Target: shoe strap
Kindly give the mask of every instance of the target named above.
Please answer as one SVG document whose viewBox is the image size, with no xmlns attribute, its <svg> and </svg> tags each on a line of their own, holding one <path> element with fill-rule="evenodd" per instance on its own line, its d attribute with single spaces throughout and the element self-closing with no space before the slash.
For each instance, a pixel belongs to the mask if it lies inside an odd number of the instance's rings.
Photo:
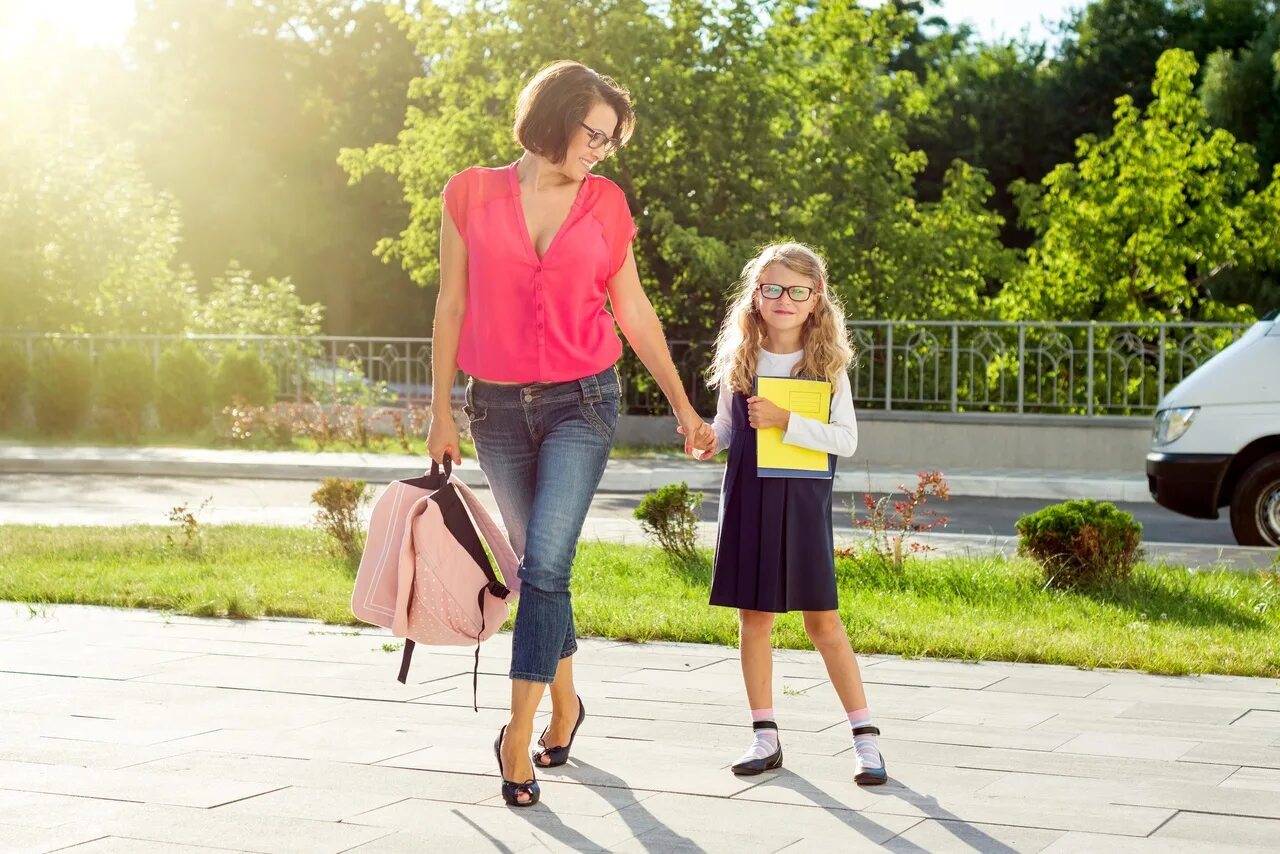
<svg viewBox="0 0 1280 854">
<path fill-rule="evenodd" d="M 753 722 L 753 730 L 757 731 L 764 729 L 779 730 L 776 722 L 769 720 L 764 721 L 759 721 Z"/>
<path fill-rule="evenodd" d="M 873 725 L 860 725 L 853 728 L 852 732 L 854 736 L 870 734 L 879 736 L 881 734 L 879 729 Z"/>
</svg>

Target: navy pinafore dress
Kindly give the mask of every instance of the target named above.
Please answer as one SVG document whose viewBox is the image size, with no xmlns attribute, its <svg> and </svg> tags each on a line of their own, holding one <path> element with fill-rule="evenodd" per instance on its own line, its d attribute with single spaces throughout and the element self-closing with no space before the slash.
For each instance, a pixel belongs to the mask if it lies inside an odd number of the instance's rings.
<svg viewBox="0 0 1280 854">
<path fill-rule="evenodd" d="M 710 603 L 714 605 L 771 612 L 836 610 L 838 606 L 835 574 L 832 517 L 833 479 L 783 478 L 760 478 L 757 473 L 757 431 L 749 426 L 747 396 L 735 392 L 732 403 L 732 437 L 722 487 Z"/>
</svg>

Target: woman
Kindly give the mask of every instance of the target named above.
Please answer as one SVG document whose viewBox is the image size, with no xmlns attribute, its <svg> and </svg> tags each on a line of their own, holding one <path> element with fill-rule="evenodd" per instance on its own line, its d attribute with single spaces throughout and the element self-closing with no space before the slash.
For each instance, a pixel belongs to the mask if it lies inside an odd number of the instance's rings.
<svg viewBox="0 0 1280 854">
<path fill-rule="evenodd" d="M 458 368 L 469 374 L 466 408 L 480 465 L 493 492 L 515 551 L 521 555 L 521 589 L 512 644 L 511 718 L 495 741 L 505 802 L 513 806 L 532 806 L 540 796 L 534 768 L 563 765 L 585 711 L 573 685 L 572 656 L 576 649 L 569 581 L 578 538 L 613 442 L 621 394 L 615 364 L 623 350 L 614 321 L 673 406 L 689 451 L 711 448 L 715 434 L 692 408 L 669 353 L 659 321 L 641 286 L 631 245 L 636 231 L 622 190 L 592 170 L 630 137 L 635 120 L 627 91 L 578 62 L 559 61 L 541 70 L 519 95 L 513 132 L 524 154 L 503 168 L 470 168 L 452 177 L 445 188 L 441 238 L 441 285 L 434 322 L 432 422 L 428 442 L 430 457 L 460 463 L 458 432 L 450 407 L 450 384 Z M 536 710 L 547 684 L 551 684 L 552 718 L 535 755 L 528 754 Z"/>
</svg>

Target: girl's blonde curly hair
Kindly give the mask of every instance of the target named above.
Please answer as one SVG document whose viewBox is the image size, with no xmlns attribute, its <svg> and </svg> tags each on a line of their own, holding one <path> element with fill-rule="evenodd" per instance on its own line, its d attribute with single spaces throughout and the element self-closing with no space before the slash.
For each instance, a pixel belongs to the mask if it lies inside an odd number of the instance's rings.
<svg viewBox="0 0 1280 854">
<path fill-rule="evenodd" d="M 798 242 L 767 245 L 745 266 L 730 301 L 729 310 L 717 338 L 715 356 L 707 374 L 712 387 L 726 386 L 732 391 L 751 395 L 758 366 L 758 353 L 767 338 L 767 328 L 758 309 L 758 288 L 760 275 L 771 264 L 779 264 L 811 281 L 815 292 L 809 297 L 817 302 L 802 331 L 803 356 L 792 371 L 792 375 L 829 380 L 834 385 L 840 375 L 846 372 L 854 356 L 845 324 L 844 310 L 838 296 L 827 287 L 827 263 L 811 248 Z"/>
</svg>

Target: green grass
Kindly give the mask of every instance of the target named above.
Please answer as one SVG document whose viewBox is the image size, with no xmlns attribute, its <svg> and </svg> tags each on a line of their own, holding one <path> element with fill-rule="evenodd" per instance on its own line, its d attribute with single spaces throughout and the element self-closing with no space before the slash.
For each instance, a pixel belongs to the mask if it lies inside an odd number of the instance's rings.
<svg viewBox="0 0 1280 854">
<path fill-rule="evenodd" d="M 1218 673 L 1280 677 L 1280 581 L 1274 573 L 1190 572 L 1177 568 L 1142 566 L 1123 584 L 1087 594 L 1045 590 L 1034 564 L 995 558 L 934 558 L 912 562 L 899 573 L 870 560 L 840 559 L 838 565 L 842 615 L 856 651 L 975 660 L 987 659 L 1139 669 L 1162 673 Z M 0 599 L 37 603 L 80 603 L 163 609 L 199 615 L 311 617 L 334 623 L 353 624 L 348 607 L 353 571 L 344 561 L 330 556 L 319 533 L 308 530 L 245 526 L 207 526 L 200 555 L 165 542 L 170 529 L 160 527 L 82 528 L 0 526 Z M 672 563 L 653 548 L 585 543 L 574 571 L 575 612 L 579 634 L 634 640 L 666 640 L 735 644 L 736 613 L 706 605 L 710 571 L 706 558 L 692 564 Z M 780 616 L 774 638 L 780 647 L 809 648 L 799 614 Z"/>
</svg>

